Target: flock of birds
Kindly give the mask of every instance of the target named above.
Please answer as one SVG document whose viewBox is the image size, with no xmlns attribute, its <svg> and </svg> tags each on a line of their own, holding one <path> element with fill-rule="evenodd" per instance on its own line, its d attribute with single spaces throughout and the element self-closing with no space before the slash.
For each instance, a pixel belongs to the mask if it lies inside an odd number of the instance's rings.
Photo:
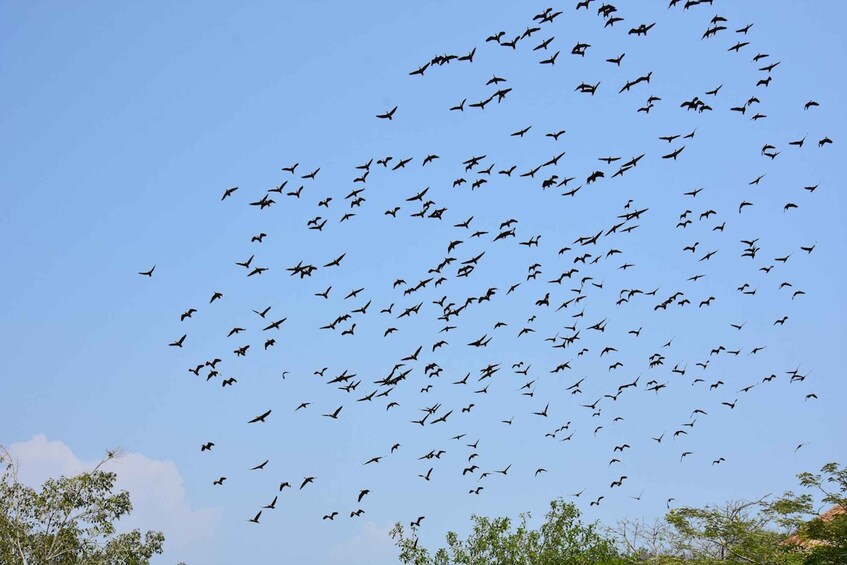
<svg viewBox="0 0 847 565">
<path fill-rule="evenodd" d="M 389 350 L 392 333 L 415 332 L 416 319 L 434 318 L 440 327 L 437 336 L 420 335 L 420 346 L 398 354 L 381 377 L 371 383 L 350 369 L 335 372 L 321 365 L 311 377 L 343 392 L 344 402 L 325 401 L 318 417 L 343 420 L 351 404 L 372 406 L 390 418 L 401 412 L 409 433 L 424 427 L 442 425 L 446 438 L 468 450 L 460 467 L 445 470 L 469 480 L 469 495 L 482 495 L 489 476 L 510 476 L 511 463 L 484 467 L 481 440 L 466 437 L 461 425 L 486 398 L 491 386 L 504 386 L 504 372 L 520 380 L 515 393 L 536 403 L 528 417 L 551 420 L 547 439 L 567 443 L 576 433 L 602 438 L 602 430 L 624 419 L 613 415 L 618 398 L 645 392 L 658 397 L 665 388 L 685 385 L 702 388 L 703 402 L 720 394 L 718 410 L 733 410 L 751 390 L 779 379 L 801 384 L 809 376 L 799 368 L 780 368 L 725 395 L 731 384 L 709 374 L 709 363 L 716 357 L 757 356 L 767 345 L 747 349 L 729 344 L 704 344 L 701 359 L 670 363 L 674 339 L 644 346 L 644 367 L 627 367 L 615 357 L 625 340 L 637 343 L 645 326 L 630 327 L 626 310 L 632 302 L 648 303 L 657 319 L 670 309 L 687 308 L 702 312 L 721 297 L 709 284 L 710 260 L 738 245 L 739 295 L 754 297 L 759 289 L 770 284 L 783 293 L 785 308 L 800 300 L 806 292 L 789 281 L 790 266 L 815 252 L 815 242 L 801 242 L 777 255 L 763 250 L 759 237 L 728 241 L 723 232 L 749 208 L 774 197 L 754 189 L 766 181 L 767 173 L 740 183 L 753 187 L 741 196 L 735 210 L 719 212 L 710 205 L 708 189 L 695 188 L 678 195 L 682 204 L 678 218 L 654 217 L 650 208 L 628 200 L 613 214 L 598 220 L 597 228 L 556 247 L 555 264 L 539 262 L 542 234 L 521 234 L 521 218 L 493 217 L 497 210 L 481 208 L 472 217 L 456 216 L 445 204 L 446 187 L 410 191 L 379 215 L 398 226 L 405 216 L 422 221 L 450 222 L 456 236 L 433 245 L 446 250 L 440 261 L 386 283 L 387 292 L 378 295 L 361 286 L 342 291 L 331 284 L 330 274 L 348 267 L 347 251 L 321 260 L 305 258 L 279 268 L 259 251 L 268 233 L 258 231 L 245 244 L 245 259 L 232 264 L 248 278 L 283 272 L 296 281 L 317 277 L 327 287 L 306 298 L 338 304 L 338 316 L 313 325 L 342 339 L 362 339 L 362 347 Z M 442 157 L 431 154 L 416 156 L 376 155 L 355 166 L 351 189 L 311 197 L 320 186 L 321 166 L 296 163 L 283 167 L 280 185 L 239 203 L 239 187 L 225 189 L 221 205 L 246 205 L 265 212 L 284 199 L 315 202 L 312 216 L 303 227 L 310 232 L 330 232 L 340 245 L 367 205 L 369 178 L 415 166 L 424 172 Z M 456 161 L 456 176 L 449 190 L 480 190 L 495 178 L 507 183 L 522 178 L 572 199 L 600 184 L 633 173 L 645 159 L 654 159 L 669 166 L 696 149 L 697 130 L 666 133 L 653 142 L 663 149 L 630 156 L 602 155 L 581 174 L 569 177 L 560 172 L 566 153 L 562 150 L 528 164 L 495 165 L 484 153 Z M 753 52 L 752 23 L 735 26 L 719 15 L 707 19 L 702 41 L 714 41 L 718 50 L 753 60 L 748 99 L 730 104 L 721 98 L 722 85 L 680 103 L 680 112 L 732 112 L 755 122 L 767 118 L 762 107 L 780 62 L 763 52 Z M 628 240 L 643 222 L 675 222 L 686 269 L 692 262 L 697 269 L 683 280 L 653 288 L 634 288 L 626 280 L 635 265 L 624 251 Z M 223 369 L 239 358 L 275 347 L 279 333 L 290 324 L 274 304 L 253 311 L 256 328 L 233 325 L 226 336 L 242 340 L 231 350 L 218 352 L 188 368 L 189 373 L 222 387 L 238 386 L 238 380 Z M 479 53 L 496 55 L 498 49 L 539 52 L 538 64 L 553 66 L 565 56 L 591 58 L 599 47 L 580 42 L 564 52 L 552 30 L 565 11 L 549 8 L 529 18 L 524 30 L 498 31 L 482 41 Z M 549 350 L 550 367 L 538 367 L 521 360 L 490 362 L 465 374 L 447 376 L 438 361 L 489 347 L 496 357 L 497 340 L 540 340 Z M 479 294 L 450 295 L 451 282 L 469 278 L 504 245 L 525 248 L 531 265 L 511 280 L 482 283 Z M 691 406 L 690 419 L 642 441 L 677 450 L 681 463 L 698 453 L 688 436 L 700 419 L 717 416 L 712 407 Z M 580 0 L 575 10 L 595 10 L 602 28 L 622 29 L 634 41 L 648 41 L 656 22 L 625 23 L 624 10 L 598 0 Z M 582 359 L 594 356 L 608 362 L 606 375 L 574 377 L 563 388 L 562 397 L 534 398 L 538 382 L 574 373 Z M 474 313 L 510 295 L 526 304 L 526 317 L 516 329 L 514 320 L 502 320 L 489 327 L 475 327 Z M 806 138 L 774 140 L 757 149 L 766 165 L 788 151 L 821 151 L 834 141 L 822 134 L 807 144 Z M 465 98 L 448 108 L 450 112 L 484 111 L 490 104 L 506 103 L 512 89 L 507 78 L 494 75 L 487 83 L 490 93 L 476 101 Z M 553 419 L 567 399 L 577 399 L 590 380 L 602 381 L 605 394 L 578 401 L 578 408 L 594 423 L 584 427 Z M 651 85 L 652 71 L 635 72 L 622 79 L 620 86 L 581 82 L 574 91 L 594 97 L 599 89 L 614 88 L 623 97 Z M 302 491 L 320 479 L 316 475 L 282 480 L 264 505 L 249 513 L 249 522 L 259 523 L 264 512 L 275 509 L 286 488 Z M 446 65 L 474 64 L 476 46 L 465 54 L 438 54 L 408 73 L 419 81 Z M 308 414 L 312 403 L 304 400 L 293 407 L 259 405 L 254 416 L 244 418 L 244 426 L 262 425 L 283 409 Z M 414 455 L 421 462 L 420 481 L 428 481 L 445 466 L 440 459 L 448 452 L 441 448 Z M 422 397 L 445 396 L 408 412 L 395 399 L 398 390 L 413 390 Z M 588 305 L 603 301 L 614 281 L 621 287 L 610 292 L 619 316 L 594 318 Z M 819 184 L 797 188 L 795 199 L 773 208 L 781 214 L 792 214 L 802 198 L 812 198 Z M 212 289 L 207 305 L 188 308 L 178 316 L 181 325 L 226 298 L 223 293 Z M 353 519 L 364 514 L 369 487 L 350 494 L 351 506 L 343 513 Z M 630 449 L 638 449 L 641 441 L 610 446 L 608 466 L 621 465 Z M 631 478 L 622 473 L 606 487 L 589 495 L 593 507 Z M 381 454 L 362 456 L 363 466 L 378 465 L 402 449 L 397 442 Z M 559 319 L 559 332 L 543 337 L 536 333 L 538 318 Z M 403 108 L 395 106 L 374 113 L 375 118 L 391 124 L 403 118 Z M 599 58 L 599 63 L 628 73 L 625 53 Z M 362 335 L 360 328 L 365 317 L 382 321 L 382 335 Z M 669 7 L 685 10 L 713 3 L 709 0 L 671 0 Z M 188 331 L 180 331 L 168 346 L 185 349 L 191 345 Z M 610 263 L 615 280 L 598 280 L 592 273 Z M 662 97 L 651 95 L 637 111 L 648 115 Z M 505 135 L 521 138 L 539 133 L 530 125 Z M 458 386 L 467 392 L 468 404 L 450 403 Z M 543 133 L 554 146 L 566 132 L 558 129 Z M 746 328 L 743 320 L 731 319 L 725 323 L 740 334 Z M 331 522 L 339 516 L 339 510 L 330 509 L 320 517 Z M 798 112 L 813 112 L 819 103 L 810 99 Z M 789 322 L 788 314 L 773 320 L 774 330 Z M 217 446 L 206 440 L 198 450 L 209 453 Z M 725 457 L 713 453 L 712 466 L 724 463 Z M 267 460 L 244 470 L 264 471 Z M 818 397 L 805 390 L 799 394 L 807 402 Z M 219 475 L 212 483 L 222 487 L 228 477 Z M 548 469 L 539 466 L 531 476 L 544 475 Z M 138 274 L 153 278 L 155 267 Z M 468 330 L 471 339 L 452 338 Z M 425 516 L 419 516 L 410 523 L 418 527 Z M 513 416 L 500 422 L 511 426 Z"/>
</svg>

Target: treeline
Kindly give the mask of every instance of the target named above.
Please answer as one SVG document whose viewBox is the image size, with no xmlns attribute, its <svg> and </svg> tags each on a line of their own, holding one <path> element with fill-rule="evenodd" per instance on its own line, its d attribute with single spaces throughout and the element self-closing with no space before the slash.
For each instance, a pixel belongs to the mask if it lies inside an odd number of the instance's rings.
<svg viewBox="0 0 847 565">
<path fill-rule="evenodd" d="M 542 524 L 534 529 L 530 527 L 530 513 L 521 514 L 516 522 L 507 517 L 493 518 L 472 515 L 472 532 L 463 540 L 454 532 L 447 532 L 445 546 L 438 549 L 427 549 L 419 543 L 416 525 L 396 524 L 391 533 L 399 550 L 399 559 L 403 564 L 424 565 L 617 565 L 648 564 L 652 565 L 737 563 L 764 565 L 847 565 L 847 468 L 831 462 L 818 473 L 801 473 L 798 477 L 802 493 L 788 492 L 779 497 L 766 496 L 755 500 L 735 501 L 698 508 L 684 507 L 671 509 L 663 518 L 654 521 L 624 520 L 612 525 L 584 522 L 577 506 L 561 499 L 553 500 Z"/>
<path fill-rule="evenodd" d="M 421 546 L 417 534 L 418 525 L 397 524 L 391 532 L 399 551 L 399 560 L 406 565 L 655 565 L 732 563 L 766 565 L 847 565 L 847 468 L 830 462 L 817 473 L 798 474 L 801 492 L 747 501 L 736 501 L 699 508 L 684 507 L 671 509 L 661 520 L 624 520 L 612 525 L 583 521 L 578 507 L 561 499 L 553 500 L 543 522 L 536 528 L 530 527 L 530 513 L 521 514 L 518 520 L 472 516 L 472 530 L 466 540 L 449 531 L 444 548 L 431 549 Z M 148 565 L 152 557 L 163 553 L 164 536 L 158 531 L 117 533 L 115 523 L 133 510 L 127 491 L 115 492 L 116 475 L 100 468 L 120 455 L 111 450 L 93 470 L 79 475 L 48 480 L 36 490 L 18 481 L 16 461 L 0 445 L 0 564 L 38 565 Z"/>
</svg>

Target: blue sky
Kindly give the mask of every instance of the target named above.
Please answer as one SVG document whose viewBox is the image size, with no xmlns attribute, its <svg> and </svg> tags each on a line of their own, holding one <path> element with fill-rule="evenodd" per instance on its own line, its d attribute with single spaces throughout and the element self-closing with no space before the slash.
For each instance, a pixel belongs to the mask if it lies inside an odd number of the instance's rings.
<svg viewBox="0 0 847 565">
<path fill-rule="evenodd" d="M 579 501 L 590 520 L 662 515 L 669 497 L 693 505 L 795 488 L 794 474 L 846 456 L 841 353 L 847 315 L 843 298 L 844 200 L 841 190 L 844 79 L 832 67 L 844 54 L 841 2 L 721 2 L 684 11 L 656 0 L 619 7 L 624 20 L 609 30 L 597 14 L 554 3 L 563 14 L 512 50 L 484 40 L 493 33 L 521 34 L 548 3 L 437 2 L 405 5 L 374 3 L 87 3 L 73 8 L 45 1 L 0 5 L 0 150 L 4 203 L 0 210 L 1 264 L 0 364 L 5 402 L 0 415 L 0 444 L 24 443 L 39 434 L 63 443 L 86 462 L 114 444 L 177 467 L 188 505 L 221 512 L 204 544 L 184 545 L 161 561 L 220 563 L 282 554 L 299 563 L 394 562 L 383 533 L 394 523 L 426 515 L 421 540 L 434 546 L 448 529 L 465 531 L 470 514 L 543 513 L 549 499 L 586 489 Z M 443 286 L 404 296 L 395 278 L 414 284 L 442 260 L 453 239 L 457 263 L 487 252 L 470 278 L 456 278 L 454 263 Z M 389 397 L 401 406 L 356 401 L 416 347 L 424 347 L 411 375 Z M 581 249 L 573 240 L 611 227 L 629 199 L 646 211 L 635 230 Z M 497 287 L 491 302 L 471 305 L 445 337 L 435 299 L 458 302 Z M 305 490 L 285 493 L 257 527 L 244 521 L 273 498 L 279 481 L 318 477 Z M 496 73 L 512 91 L 483 110 L 447 111 L 467 97 L 467 105 L 495 92 L 484 83 Z M 231 389 L 188 373 L 187 367 L 221 356 L 220 375 L 239 379 Z M 352 337 L 317 328 L 371 300 Z M 410 218 L 412 196 L 427 187 L 444 220 Z M 476 47 L 475 60 L 430 68 L 423 77 L 407 75 L 438 53 L 464 55 Z M 286 179 L 288 191 L 304 185 L 301 199 L 274 194 L 276 205 L 263 211 L 247 205 Z M 477 438 L 480 470 L 512 469 L 479 482 L 460 473 Z M 301 280 L 284 271 L 300 261 L 320 266 L 346 252 L 342 265 Z M 544 340 L 576 322 L 583 338 L 568 350 L 552 349 Z M 598 157 L 642 155 L 645 159 L 619 179 Z M 268 319 L 288 318 L 266 352 L 262 320 L 251 311 L 269 307 Z M 437 401 L 453 413 L 444 425 L 410 425 Z M 640 387 L 604 401 L 598 418 L 582 406 L 640 376 Z M 583 188 L 572 198 L 540 185 L 553 172 Z M 502 363 L 487 395 L 473 395 L 481 367 Z M 325 382 L 346 369 L 363 383 L 350 395 Z M 577 304 L 556 312 L 586 274 L 584 319 Z M 657 296 L 615 305 L 620 289 L 658 289 Z M 706 411 L 686 438 L 669 438 L 697 407 Z M 726 18 L 729 29 L 708 40 L 699 39 L 716 13 Z M 517 238 L 492 243 L 501 221 L 517 218 Z M 339 223 L 357 186 L 367 199 L 349 222 Z M 654 311 L 654 305 L 679 290 L 693 304 Z M 251 257 L 271 270 L 255 278 L 233 264 Z M 560 443 L 543 435 L 570 420 L 574 440 Z M 532 179 L 516 176 L 563 152 L 567 155 Z M 387 155 L 414 160 L 397 172 L 374 163 Z M 689 113 L 678 106 L 697 95 L 715 110 Z M 760 66 L 779 61 L 769 87 L 757 86 Z M 652 71 L 651 81 L 619 95 L 622 84 Z M 583 250 L 605 257 L 594 266 L 572 263 Z M 729 110 L 755 95 L 762 101 L 743 116 Z M 757 239 L 757 259 L 742 258 L 742 239 Z M 580 272 L 560 287 L 546 283 L 573 266 Z M 397 320 L 396 311 L 423 302 L 420 316 Z M 657 137 L 695 130 L 695 138 L 668 144 Z M 629 27 L 656 21 L 646 38 L 626 34 Z M 367 183 L 354 183 L 358 166 L 373 158 Z M 613 446 L 626 442 L 633 445 L 610 470 Z M 482 238 L 452 226 L 471 217 Z M 317 214 L 330 220 L 320 233 L 305 227 Z M 484 334 L 495 337 L 487 349 L 464 345 Z M 595 97 L 574 91 L 578 83 L 599 83 Z M 274 411 L 264 426 L 245 423 L 268 408 Z M 643 389 L 650 378 L 669 385 L 658 394 Z M 462 161 L 485 154 L 479 168 L 465 172 Z M 433 448 L 447 451 L 442 460 L 417 460 Z M 660 97 L 648 114 L 635 111 L 652 95 Z M 520 396 L 520 385 L 535 379 L 534 397 Z M 444 370 L 431 380 L 422 371 L 432 361 Z M 791 384 L 786 372 L 798 367 L 807 380 Z M 647 367 L 653 352 L 667 356 L 663 367 Z M 577 41 L 590 44 L 585 57 L 570 55 Z M 685 229 L 673 227 L 687 208 L 693 221 Z M 527 267 L 541 262 L 539 279 L 526 281 Z M 609 329 L 601 334 L 585 329 L 606 317 Z M 584 185 L 593 170 L 604 170 L 607 178 Z M 737 54 L 726 50 L 741 38 L 751 42 Z M 512 372 L 519 361 L 532 366 L 527 377 Z M 760 154 L 766 143 L 781 153 L 774 160 Z M 685 144 L 677 162 L 659 157 Z M 607 484 L 625 474 L 626 486 L 610 491 Z M 555 35 L 546 54 L 531 47 Z M 541 234 L 538 249 L 516 244 Z M 550 369 L 567 360 L 573 369 L 552 375 Z M 235 359 L 231 350 L 249 344 L 249 355 Z M 319 416 L 344 405 L 338 421 Z M 199 312 L 182 323 L 178 315 L 192 306 Z M 231 185 L 241 188 L 223 203 L 219 197 Z M 581 395 L 565 390 L 584 376 Z M 342 514 L 332 524 L 320 518 L 335 509 Z M 398 105 L 392 121 L 374 117 Z M 719 345 L 742 353 L 709 355 Z M 354 499 L 363 487 L 372 490 L 361 505 Z M 186 333 L 183 350 L 166 346 Z M 198 452 L 205 441 L 217 443 L 211 454 Z M 534 306 L 549 291 L 552 308 Z M 432 353 L 430 346 L 443 337 L 450 344 Z M 210 483 L 221 474 L 229 477 L 223 489 Z M 559 50 L 555 66 L 537 64 Z M 604 60 L 626 53 L 620 68 Z M 373 456 L 386 456 L 377 466 L 361 464 Z M 450 385 L 470 371 L 470 385 Z M 135 274 L 156 264 L 152 279 Z M 733 30 L 754 22 L 746 38 Z M 298 178 L 320 166 L 313 182 Z M 313 296 L 332 285 L 330 300 Z M 550 403 L 548 419 L 532 416 Z M 279 169 L 300 163 L 294 177 Z M 508 134 L 532 125 L 523 139 Z M 735 290 L 746 281 L 756 296 Z M 557 142 L 543 134 L 566 129 Z M 516 165 L 512 178 L 495 172 Z M 401 205 L 395 220 L 382 212 Z M 808 135 L 803 148 L 787 144 Z M 417 478 L 433 466 L 432 481 Z M 247 331 L 227 339 L 234 325 Z M 269 458 L 265 471 L 248 471 Z M 363 518 L 346 518 L 360 505 Z M 378 314 L 393 302 L 395 315 Z M 490 178 L 477 173 L 493 163 Z M 666 432 L 662 445 L 648 439 Z"/>
</svg>

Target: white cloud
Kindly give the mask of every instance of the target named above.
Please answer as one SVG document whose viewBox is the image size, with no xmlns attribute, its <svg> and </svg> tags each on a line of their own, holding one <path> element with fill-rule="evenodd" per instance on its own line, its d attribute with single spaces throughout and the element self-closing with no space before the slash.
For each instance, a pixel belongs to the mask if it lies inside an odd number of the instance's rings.
<svg viewBox="0 0 847 565">
<path fill-rule="evenodd" d="M 127 529 L 160 530 L 166 535 L 164 562 L 173 563 L 183 560 L 189 563 L 200 563 L 208 561 L 214 550 L 211 543 L 216 537 L 221 511 L 216 508 L 192 508 L 186 499 L 182 476 L 173 462 L 151 459 L 139 453 L 128 453 L 106 464 L 103 469 L 117 473 L 116 489 L 130 492 L 134 512 L 120 524 Z M 86 462 L 77 457 L 69 447 L 60 441 L 50 441 L 43 435 L 37 435 L 28 441 L 12 444 L 8 450 L 19 463 L 19 478 L 23 483 L 36 487 L 48 479 L 62 475 L 71 476 L 93 468 L 96 462 Z"/>
<path fill-rule="evenodd" d="M 329 556 L 332 563 L 351 565 L 367 565 L 392 564 L 397 562 L 397 551 L 389 534 L 391 527 L 382 528 L 372 521 L 366 521 L 361 524 L 359 533 L 358 533 L 335 547 L 331 550 Z"/>
</svg>

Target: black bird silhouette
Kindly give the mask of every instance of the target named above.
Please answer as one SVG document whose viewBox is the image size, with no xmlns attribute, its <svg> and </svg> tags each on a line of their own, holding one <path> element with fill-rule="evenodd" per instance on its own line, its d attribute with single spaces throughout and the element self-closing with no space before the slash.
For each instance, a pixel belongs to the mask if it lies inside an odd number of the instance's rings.
<svg viewBox="0 0 847 565">
<path fill-rule="evenodd" d="M 267 411 L 258 416 L 257 416 L 252 419 L 247 422 L 249 423 L 255 423 L 260 422 L 264 423 L 267 417 L 271 414 L 272 410 L 267 410 Z"/>
<path fill-rule="evenodd" d="M 142 272 L 138 272 L 139 275 L 146 276 L 152 278 L 153 273 L 156 267 L 156 265 L 155 264 L 152 268 L 147 271 Z"/>
<path fill-rule="evenodd" d="M 327 414 L 323 414 L 323 416 L 328 417 L 332 419 L 337 419 L 339 414 L 344 406 L 339 406 L 336 410 L 332 412 Z"/>
<path fill-rule="evenodd" d="M 170 343 L 169 342 L 169 346 L 182 348 L 185 340 L 187 336 L 187 334 L 185 334 L 177 340 Z"/>
<path fill-rule="evenodd" d="M 378 114 L 376 117 L 381 119 L 385 119 L 392 120 L 393 116 L 396 111 L 398 107 L 396 105 L 395 107 L 388 111 L 382 114 Z"/>
</svg>

